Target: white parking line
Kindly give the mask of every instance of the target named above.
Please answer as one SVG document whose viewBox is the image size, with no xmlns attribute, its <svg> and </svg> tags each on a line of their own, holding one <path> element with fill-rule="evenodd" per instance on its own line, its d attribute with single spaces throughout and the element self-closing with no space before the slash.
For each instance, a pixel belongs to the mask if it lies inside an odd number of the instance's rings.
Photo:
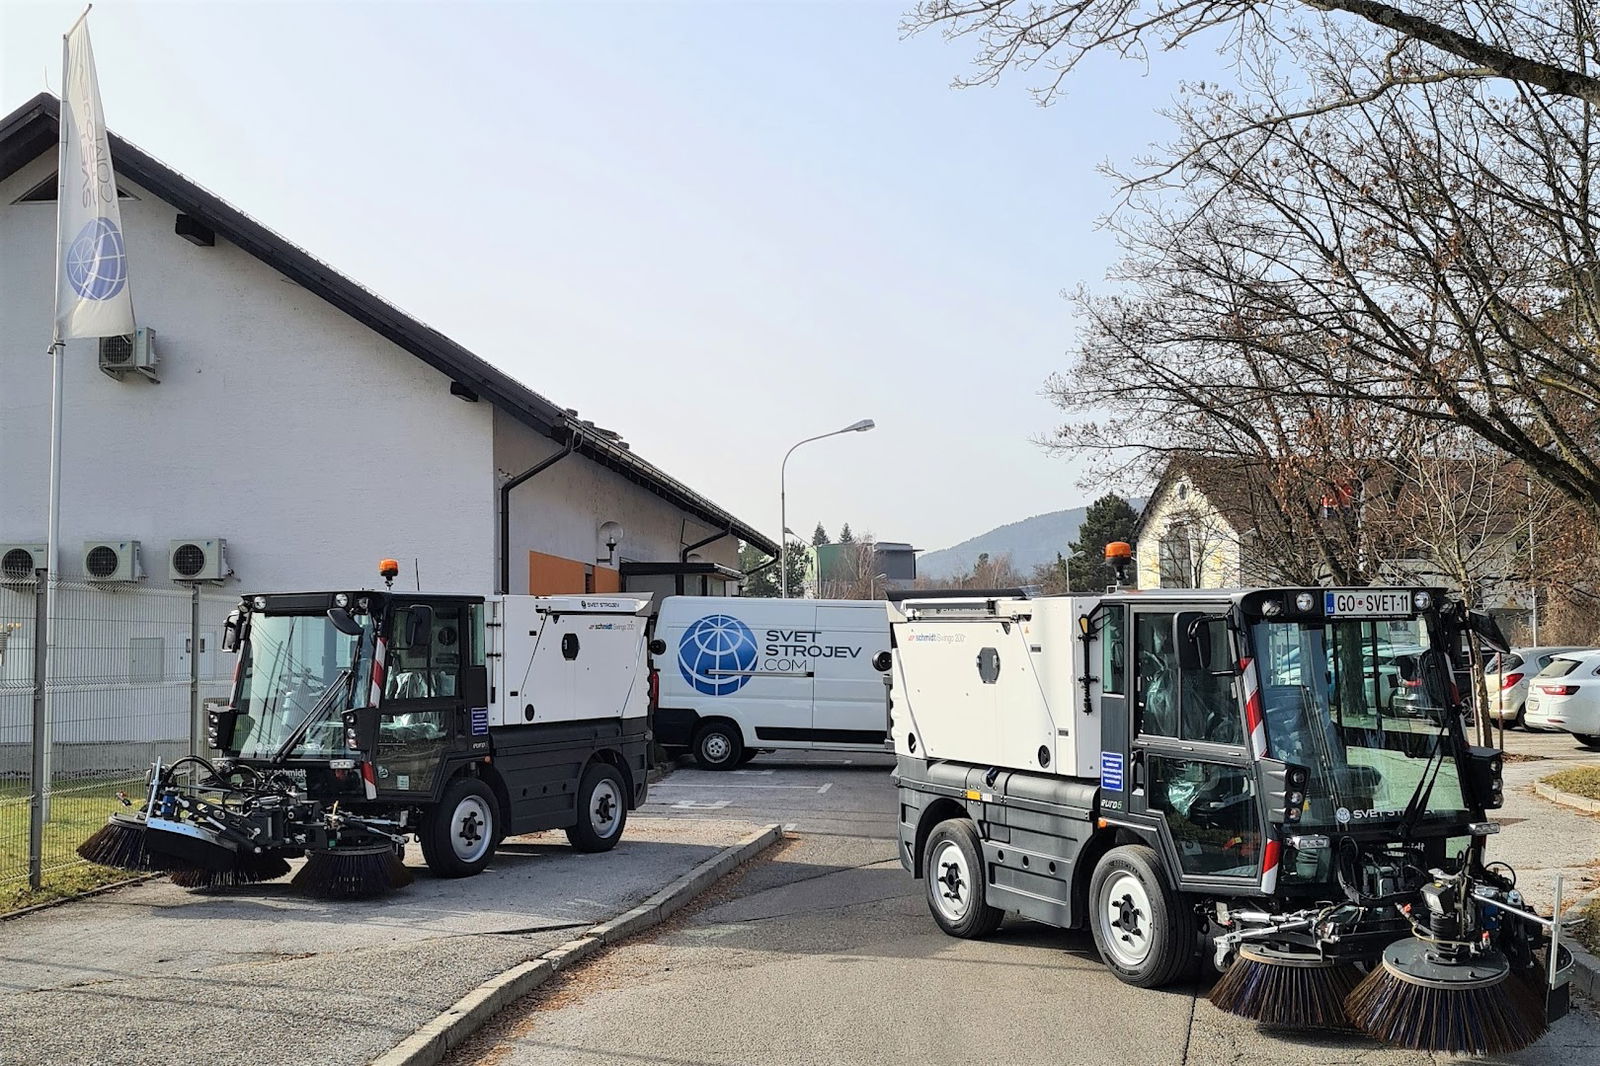
<svg viewBox="0 0 1600 1066">
<path fill-rule="evenodd" d="M 651 788 L 732 788 L 747 789 L 825 791 L 831 786 L 831 782 L 819 790 L 812 786 L 780 785 L 766 785 L 708 782 L 700 783 L 678 782 L 659 782 Z"/>
<path fill-rule="evenodd" d="M 726 800 L 707 802 L 701 802 L 690 800 L 674 803 L 671 809 L 688 810 L 718 810 L 729 806 L 732 801 Z"/>
<path fill-rule="evenodd" d="M 825 794 L 832 786 L 832 782 L 827 782 L 817 789 L 817 795 Z"/>
</svg>

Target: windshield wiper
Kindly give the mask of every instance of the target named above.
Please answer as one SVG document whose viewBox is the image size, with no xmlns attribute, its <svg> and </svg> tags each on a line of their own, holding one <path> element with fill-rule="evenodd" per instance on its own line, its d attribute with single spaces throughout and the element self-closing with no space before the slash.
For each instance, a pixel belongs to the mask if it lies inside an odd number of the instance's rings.
<svg viewBox="0 0 1600 1066">
<path fill-rule="evenodd" d="M 1444 742 L 1457 709 L 1446 699 L 1441 702 L 1439 729 L 1434 737 L 1434 744 L 1416 787 L 1404 813 L 1400 832 L 1403 839 L 1409 839 L 1426 808 L 1443 762 Z M 1439 658 L 1437 652 L 1430 650 L 1418 655 L 1418 668 L 1424 691 L 1448 692 L 1447 688 L 1441 685 Z"/>
<path fill-rule="evenodd" d="M 329 687 L 276 751 L 269 762 L 269 766 L 277 766 L 282 764 L 290 753 L 301 741 L 312 724 L 321 717 L 333 700 L 344 692 L 352 674 L 351 668 L 343 668 Z"/>
</svg>

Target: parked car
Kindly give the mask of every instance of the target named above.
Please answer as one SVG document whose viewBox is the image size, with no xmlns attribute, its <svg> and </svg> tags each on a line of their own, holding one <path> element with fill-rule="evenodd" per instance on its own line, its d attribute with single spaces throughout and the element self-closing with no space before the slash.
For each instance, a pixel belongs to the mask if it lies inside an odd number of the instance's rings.
<svg viewBox="0 0 1600 1066">
<path fill-rule="evenodd" d="M 1586 652 L 1592 649 L 1564 646 L 1540 646 L 1512 649 L 1508 652 L 1491 657 L 1485 665 L 1486 687 L 1488 691 L 1487 714 L 1491 720 L 1514 728 L 1524 726 L 1525 702 L 1532 679 L 1558 655 Z"/>
<path fill-rule="evenodd" d="M 1585 748 L 1600 750 L 1600 650 L 1587 650 L 1557 655 L 1531 681 L 1525 703 L 1524 720 L 1529 728 L 1569 731 Z"/>
</svg>

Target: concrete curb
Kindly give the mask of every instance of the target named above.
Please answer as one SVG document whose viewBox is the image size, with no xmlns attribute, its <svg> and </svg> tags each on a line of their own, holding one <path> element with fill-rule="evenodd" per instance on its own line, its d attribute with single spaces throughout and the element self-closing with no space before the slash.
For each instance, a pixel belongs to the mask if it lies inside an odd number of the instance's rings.
<svg viewBox="0 0 1600 1066">
<path fill-rule="evenodd" d="M 1593 1003 L 1600 1002 L 1600 960 L 1573 940 L 1563 936 L 1563 944 L 1572 954 L 1574 966 L 1571 982 L 1572 990 L 1581 993 Z"/>
<path fill-rule="evenodd" d="M 1536 794 L 1546 799 L 1556 803 L 1592 813 L 1600 813 L 1600 800 L 1593 799 L 1561 791 L 1550 786 L 1541 781 L 1537 781 L 1532 785 Z"/>
<path fill-rule="evenodd" d="M 485 1024 L 502 1009 L 531 992 L 555 974 L 586 959 L 602 948 L 659 924 L 731 870 L 777 842 L 782 836 L 779 824 L 771 824 L 716 854 L 627 912 L 590 928 L 582 935 L 486 981 L 386 1053 L 372 1060 L 371 1066 L 435 1066 L 452 1049 Z"/>
</svg>

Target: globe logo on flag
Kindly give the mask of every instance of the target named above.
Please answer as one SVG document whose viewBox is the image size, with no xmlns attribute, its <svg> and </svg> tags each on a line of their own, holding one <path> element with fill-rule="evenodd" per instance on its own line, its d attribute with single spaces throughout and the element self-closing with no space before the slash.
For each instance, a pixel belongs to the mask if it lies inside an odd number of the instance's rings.
<svg viewBox="0 0 1600 1066">
<path fill-rule="evenodd" d="M 91 220 L 78 235 L 67 252 L 65 270 L 69 284 L 83 299 L 101 301 L 117 296 L 127 282 L 127 261 L 122 233 L 114 222 L 103 216 Z"/>
<path fill-rule="evenodd" d="M 724 613 L 702 617 L 684 632 L 678 651 L 678 664 L 683 677 L 699 692 L 709 695 L 722 695 L 734 693 L 750 680 L 749 672 L 755 664 L 759 650 L 753 632 L 741 621 Z"/>
</svg>

